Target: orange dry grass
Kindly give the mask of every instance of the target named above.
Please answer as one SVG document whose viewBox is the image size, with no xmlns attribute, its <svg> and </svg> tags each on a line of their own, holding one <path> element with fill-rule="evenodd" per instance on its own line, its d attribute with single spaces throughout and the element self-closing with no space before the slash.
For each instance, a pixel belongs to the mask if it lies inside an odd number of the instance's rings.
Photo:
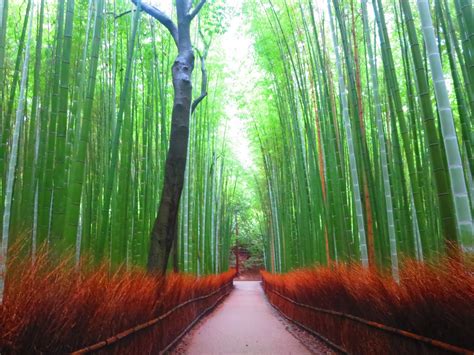
<svg viewBox="0 0 474 355">
<path fill-rule="evenodd" d="M 229 271 L 219 275 L 197 278 L 189 275 L 171 274 L 165 280 L 147 274 L 141 271 L 123 271 L 110 275 L 104 267 L 91 271 L 78 272 L 68 267 L 66 263 L 52 268 L 43 254 L 35 263 L 16 263 L 15 267 L 10 267 L 4 301 L 0 308 L 0 350 L 1 354 L 21 353 L 25 354 L 46 353 L 67 353 L 103 340 L 120 332 L 161 315 L 182 302 L 201 295 L 206 295 L 232 280 L 235 271 Z M 203 301 L 197 302 L 183 308 L 150 329 L 142 331 L 120 342 L 111 350 L 116 353 L 144 354 L 164 348 L 201 312 L 215 302 L 221 293 Z"/>
<path fill-rule="evenodd" d="M 409 261 L 405 262 L 402 268 L 400 284 L 372 270 L 365 269 L 356 265 L 342 265 L 331 268 L 311 268 L 294 271 L 283 275 L 279 275 L 261 272 L 269 300 L 288 316 L 323 335 L 350 352 L 359 353 L 397 353 L 430 352 L 434 350 L 399 337 L 388 334 L 340 317 L 320 313 L 294 305 L 269 291 L 275 290 L 296 301 L 316 307 L 345 313 L 469 349 L 474 349 L 474 269 L 472 264 L 465 265 L 447 260 L 435 266 Z"/>
</svg>

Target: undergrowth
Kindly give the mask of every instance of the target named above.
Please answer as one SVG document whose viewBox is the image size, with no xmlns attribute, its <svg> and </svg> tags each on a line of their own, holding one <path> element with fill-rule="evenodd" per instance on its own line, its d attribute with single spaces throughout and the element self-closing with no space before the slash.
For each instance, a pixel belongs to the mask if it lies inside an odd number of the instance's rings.
<svg viewBox="0 0 474 355">
<path fill-rule="evenodd" d="M 190 299 L 208 294 L 218 289 L 233 279 L 235 272 L 231 270 L 222 274 L 202 277 L 180 274 L 169 274 L 165 279 L 150 275 L 138 270 L 120 270 L 112 274 L 105 267 L 95 268 L 84 268 L 80 271 L 69 266 L 68 262 L 52 267 L 46 255 L 40 255 L 34 263 L 12 261 L 9 269 L 3 304 L 0 305 L 0 354 L 37 354 L 41 353 L 56 354 L 68 353 L 96 343 L 123 331 L 161 315 L 176 306 Z M 156 325 L 119 342 L 115 347 L 109 348 L 107 352 L 134 354 L 154 353 L 164 348 L 204 310 L 215 302 L 222 293 L 218 293 L 210 298 L 187 305 Z"/>
<path fill-rule="evenodd" d="M 401 269 L 400 283 L 375 271 L 355 265 L 343 265 L 302 269 L 280 275 L 262 272 L 266 292 L 271 302 L 289 317 L 316 331 L 352 353 L 396 353 L 430 352 L 434 350 L 389 334 L 372 329 L 352 321 L 299 307 L 270 292 L 274 290 L 298 302 L 324 309 L 345 313 L 468 349 L 474 349 L 474 268 L 472 262 L 466 264 L 445 260 L 435 266 L 412 261 L 405 261 Z"/>
</svg>

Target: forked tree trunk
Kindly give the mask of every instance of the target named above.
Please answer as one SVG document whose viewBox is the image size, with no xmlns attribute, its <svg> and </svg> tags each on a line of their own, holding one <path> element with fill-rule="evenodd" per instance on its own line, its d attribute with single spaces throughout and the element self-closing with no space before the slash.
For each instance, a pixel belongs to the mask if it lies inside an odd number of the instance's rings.
<svg viewBox="0 0 474 355">
<path fill-rule="evenodd" d="M 158 9 L 143 2 L 139 4 L 140 8 L 155 18 L 169 30 L 178 48 L 178 54 L 172 68 L 172 73 L 174 92 L 170 138 L 164 173 L 164 183 L 157 217 L 152 230 L 148 264 L 148 271 L 161 274 L 166 272 L 168 261 L 173 245 L 177 238 L 177 221 L 180 199 L 184 183 L 184 178 L 187 156 L 187 151 L 189 132 L 189 121 L 192 111 L 205 95 L 205 89 L 196 101 L 192 104 L 192 75 L 194 68 L 194 54 L 190 34 L 190 24 L 207 0 L 202 0 L 192 9 L 192 0 L 176 0 L 177 27 L 170 18 Z M 138 0 L 132 0 L 135 4 Z"/>
</svg>

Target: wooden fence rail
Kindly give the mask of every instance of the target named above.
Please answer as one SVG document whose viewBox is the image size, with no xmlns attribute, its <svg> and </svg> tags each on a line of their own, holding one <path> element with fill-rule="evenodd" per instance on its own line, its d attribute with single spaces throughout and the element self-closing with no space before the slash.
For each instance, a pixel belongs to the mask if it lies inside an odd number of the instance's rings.
<svg viewBox="0 0 474 355">
<path fill-rule="evenodd" d="M 283 311 L 278 305 L 282 302 L 287 302 L 301 309 L 304 309 L 340 320 L 338 327 L 342 330 L 348 329 L 348 325 L 343 325 L 340 321 L 348 321 L 367 328 L 371 332 L 382 332 L 386 334 L 390 337 L 398 338 L 408 342 L 421 343 L 422 345 L 428 352 L 433 351 L 440 353 L 466 354 L 473 355 L 474 351 L 466 349 L 437 340 L 375 322 L 371 321 L 346 313 L 320 308 L 299 302 L 292 299 L 273 289 L 268 283 L 264 283 L 264 289 L 272 306 L 285 316 L 286 318 L 309 331 L 324 341 L 332 348 L 336 351 L 342 353 L 349 353 L 354 352 L 342 346 L 347 344 L 341 344 L 341 341 L 330 339 L 330 335 L 322 334 L 315 329 L 302 322 L 301 319 L 296 319 Z M 271 295 L 276 295 L 280 300 L 280 302 L 276 301 Z M 373 348 L 367 348 L 368 353 L 372 353 Z M 370 347 L 372 345 L 366 344 Z M 395 349 L 392 350 L 396 353 Z M 346 331 L 350 332 L 350 329 Z"/>
<path fill-rule="evenodd" d="M 206 295 L 200 296 L 186 301 L 174 307 L 170 310 L 160 316 L 125 330 L 104 340 L 98 342 L 75 351 L 70 354 L 75 355 L 79 355 L 93 353 L 113 346 L 125 339 L 137 334 L 146 329 L 153 327 L 174 314 L 179 310 L 188 305 L 208 299 L 213 296 L 220 294 L 217 300 L 198 314 L 186 328 L 180 332 L 178 336 L 168 343 L 160 352 L 161 353 L 166 351 L 176 344 L 179 339 L 189 331 L 196 322 L 216 306 L 223 298 L 229 294 L 233 287 L 233 281 L 230 281 L 218 289 Z"/>
</svg>

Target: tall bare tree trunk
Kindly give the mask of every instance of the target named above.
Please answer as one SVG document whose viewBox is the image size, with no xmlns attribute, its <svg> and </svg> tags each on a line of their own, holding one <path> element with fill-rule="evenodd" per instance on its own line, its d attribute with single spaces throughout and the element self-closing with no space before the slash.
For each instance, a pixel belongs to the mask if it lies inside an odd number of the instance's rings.
<svg viewBox="0 0 474 355">
<path fill-rule="evenodd" d="M 184 178 L 186 163 L 189 132 L 189 122 L 192 111 L 206 94 L 205 87 L 199 98 L 192 102 L 192 76 L 195 58 L 190 33 L 190 26 L 193 19 L 205 4 L 206 0 L 201 0 L 192 10 L 192 0 L 176 0 L 177 20 L 177 27 L 168 16 L 154 6 L 141 2 L 140 8 L 156 19 L 167 28 L 172 35 L 178 49 L 178 54 L 172 68 L 172 73 L 174 92 L 170 138 L 164 173 L 164 182 L 162 194 L 157 216 L 151 234 L 151 239 L 148 263 L 148 271 L 162 274 L 166 272 L 168 262 L 172 247 L 177 237 L 177 221 L 180 199 L 184 183 Z M 131 0 L 135 3 L 140 0 Z"/>
<path fill-rule="evenodd" d="M 173 65 L 174 100 L 172 114 L 172 121 L 169 148 L 166 161 L 163 190 L 157 217 L 153 226 L 148 264 L 149 271 L 165 272 L 177 227 L 177 217 L 180 198 L 184 182 L 184 174 L 186 165 L 189 130 L 189 123 L 192 95 L 192 87 L 191 78 L 194 65 L 194 56 L 190 42 L 188 48 L 179 53 Z"/>
</svg>

